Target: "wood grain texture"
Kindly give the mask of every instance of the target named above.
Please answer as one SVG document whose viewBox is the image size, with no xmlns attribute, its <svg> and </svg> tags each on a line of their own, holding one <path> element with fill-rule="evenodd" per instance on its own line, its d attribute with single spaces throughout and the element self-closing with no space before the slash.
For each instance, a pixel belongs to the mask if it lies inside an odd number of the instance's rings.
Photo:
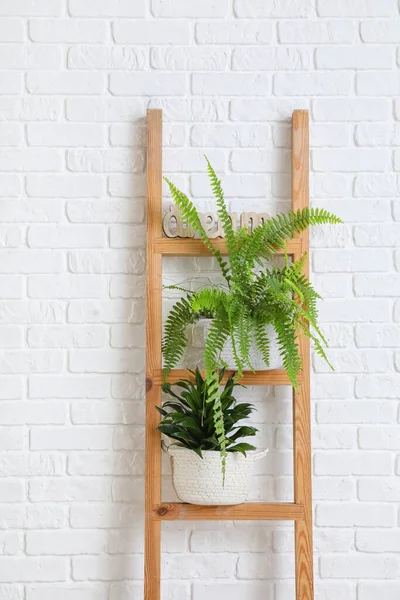
<svg viewBox="0 0 400 600">
<path fill-rule="evenodd" d="M 182 255 L 189 256 L 210 255 L 210 252 L 202 240 L 189 238 L 184 239 L 168 238 L 155 239 L 154 251 L 163 255 L 172 256 L 177 256 Z M 287 244 L 287 253 L 290 255 L 297 253 L 301 251 L 301 238 L 296 238 L 298 239 L 290 240 Z M 214 247 L 220 251 L 223 256 L 227 254 L 226 244 L 224 239 L 212 239 L 211 242 Z M 277 252 L 283 254 L 283 250 L 278 248 Z"/>
<path fill-rule="evenodd" d="M 238 382 L 245 385 L 262 385 L 266 386 L 273 385 L 292 386 L 286 370 L 280 369 L 270 369 L 272 370 L 254 371 L 244 371 L 243 376 Z M 186 369 L 175 369 L 167 376 L 167 381 L 170 383 L 175 383 L 181 379 L 193 379 L 193 377 Z M 163 373 L 161 369 L 154 373 L 154 380 L 157 384 L 161 384 L 163 380 Z M 222 381 L 225 382 L 234 371 L 226 371 Z M 302 373 L 300 373 L 298 377 L 298 382 L 302 382 Z"/>
<path fill-rule="evenodd" d="M 161 461 L 160 434 L 156 429 L 159 419 L 155 406 L 161 404 L 161 391 L 160 384 L 154 382 L 154 373 L 160 370 L 162 366 L 161 346 L 162 338 L 162 256 L 154 252 L 154 240 L 161 236 L 162 224 L 162 115 L 161 110 L 148 110 L 147 115 L 147 136 L 148 140 L 147 159 L 147 212 L 146 293 L 146 466 L 145 489 L 145 553 L 144 570 L 145 600 L 160 600 L 161 524 L 151 518 L 153 508 L 161 503 Z"/>
<path fill-rule="evenodd" d="M 303 376 L 297 390 L 293 392 L 294 453 L 294 502 L 304 505 L 304 519 L 295 522 L 296 586 L 296 600 L 314 600 L 313 572 L 312 497 L 311 446 L 310 386 L 310 347 L 309 338 L 304 335 L 300 335 L 299 340 L 303 364 Z M 301 209 L 309 205 L 309 116 L 307 110 L 297 110 L 293 112 L 292 129 L 292 206 L 293 210 Z M 307 230 L 301 234 L 301 252 L 295 254 L 294 259 L 300 258 L 301 254 L 309 251 L 309 235 Z M 307 260 L 304 269 L 304 274 L 309 277 L 309 260 Z"/>
<path fill-rule="evenodd" d="M 182 503 L 163 503 L 153 511 L 153 518 L 156 520 L 300 520 L 304 519 L 304 506 L 293 503 L 251 503 L 251 502 L 233 506 L 200 506 Z"/>
</svg>

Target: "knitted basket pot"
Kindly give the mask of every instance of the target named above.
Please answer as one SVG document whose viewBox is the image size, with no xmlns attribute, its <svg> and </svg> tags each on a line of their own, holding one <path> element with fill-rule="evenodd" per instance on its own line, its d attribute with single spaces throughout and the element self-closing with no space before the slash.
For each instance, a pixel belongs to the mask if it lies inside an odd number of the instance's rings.
<svg viewBox="0 0 400 600">
<path fill-rule="evenodd" d="M 270 359 L 268 367 L 264 362 L 254 342 L 251 346 L 249 354 L 252 367 L 256 370 L 260 370 L 279 369 L 283 367 L 282 360 L 279 352 L 279 348 L 276 331 L 271 324 L 264 328 L 270 340 Z M 191 332 L 193 349 L 190 353 L 191 359 L 196 357 L 198 362 L 201 360 L 203 349 L 210 325 L 212 321 L 209 319 L 201 319 L 198 323 L 193 326 Z M 233 354 L 232 343 L 228 340 L 223 349 L 220 356 L 221 360 L 227 364 L 229 369 L 236 370 L 236 367 Z M 195 355 L 195 349 L 202 349 L 197 358 Z"/>
<path fill-rule="evenodd" d="M 238 452 L 227 453 L 226 464 L 225 484 L 223 484 L 220 453 L 216 451 L 202 451 L 203 458 L 199 457 L 194 451 L 180 447 L 170 446 L 164 448 L 171 457 L 174 489 L 182 502 L 199 505 L 232 505 L 244 503 L 247 498 L 255 461 L 265 456 L 269 450 L 248 452 L 246 456 Z"/>
</svg>

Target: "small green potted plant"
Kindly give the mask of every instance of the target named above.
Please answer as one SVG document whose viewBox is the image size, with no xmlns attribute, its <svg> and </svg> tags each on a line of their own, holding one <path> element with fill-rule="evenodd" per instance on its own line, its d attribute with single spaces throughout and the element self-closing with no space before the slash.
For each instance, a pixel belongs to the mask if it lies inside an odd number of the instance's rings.
<svg viewBox="0 0 400 600">
<path fill-rule="evenodd" d="M 169 397 L 158 410 L 163 417 L 157 429 L 172 440 L 171 444 L 164 447 L 172 459 L 173 481 L 176 492 L 181 501 L 201 505 L 230 505 L 242 503 L 246 500 L 255 460 L 265 455 L 266 450 L 257 453 L 255 446 L 243 440 L 256 435 L 257 429 L 253 426 L 241 424 L 255 409 L 250 403 L 237 403 L 234 394 L 236 383 L 233 376 L 229 377 L 219 397 L 219 408 L 216 407 L 210 393 L 210 385 L 197 368 L 192 374 L 193 379 L 180 380 L 176 385 L 176 392 L 167 382 L 163 386 L 163 391 Z M 221 455 L 222 448 L 216 432 L 214 414 L 214 410 L 219 410 L 224 425 L 225 437 L 225 469 L 224 480 L 221 476 Z M 218 374 L 218 383 L 221 384 L 224 376 L 224 368 Z"/>
</svg>

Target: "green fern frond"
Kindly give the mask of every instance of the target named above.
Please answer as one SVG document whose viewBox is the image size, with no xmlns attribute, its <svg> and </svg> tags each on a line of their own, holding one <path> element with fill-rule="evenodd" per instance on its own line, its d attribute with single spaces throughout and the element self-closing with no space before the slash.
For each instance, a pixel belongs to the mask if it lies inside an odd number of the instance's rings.
<svg viewBox="0 0 400 600">
<path fill-rule="evenodd" d="M 167 183 L 174 201 L 180 210 L 183 217 L 195 232 L 199 233 L 203 241 L 214 257 L 215 257 L 228 284 L 230 279 L 229 270 L 227 263 L 223 259 L 219 250 L 215 249 L 213 245 L 210 241 L 203 227 L 195 207 L 189 198 L 174 185 L 168 178 L 164 177 L 164 179 Z"/>
</svg>

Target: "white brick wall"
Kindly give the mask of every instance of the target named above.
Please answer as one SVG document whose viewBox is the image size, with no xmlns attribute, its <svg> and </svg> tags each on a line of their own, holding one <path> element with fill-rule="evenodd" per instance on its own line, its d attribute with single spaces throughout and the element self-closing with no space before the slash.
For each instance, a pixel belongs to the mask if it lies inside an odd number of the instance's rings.
<svg viewBox="0 0 400 600">
<path fill-rule="evenodd" d="M 145 111 L 150 106 L 164 109 L 164 170 L 205 209 L 213 209 L 203 157 L 205 151 L 224 178 L 226 195 L 232 210 L 285 211 L 290 203 L 290 115 L 294 108 L 309 108 L 311 116 L 311 202 L 340 214 L 346 225 L 312 232 L 313 280 L 324 297 L 320 318 L 330 343 L 334 375 L 314 356 L 312 382 L 316 600 L 399 599 L 400 387 L 399 321 L 400 155 L 400 8 L 395 0 L 33 0 L 0 0 L 0 411 L 0 600 L 143 600 L 144 359 Z M 293 524 L 220 523 L 169 523 L 163 525 L 163 600 L 288 600 L 293 598 Z M 256 402 L 260 444 L 272 450 L 258 468 L 250 494 L 252 500 L 292 500 L 291 419 L 290 390 L 264 388 L 240 392 Z M 165 260 L 168 281 L 187 279 L 215 266 L 209 260 Z M 166 460 L 163 497 L 174 498 Z"/>
</svg>

